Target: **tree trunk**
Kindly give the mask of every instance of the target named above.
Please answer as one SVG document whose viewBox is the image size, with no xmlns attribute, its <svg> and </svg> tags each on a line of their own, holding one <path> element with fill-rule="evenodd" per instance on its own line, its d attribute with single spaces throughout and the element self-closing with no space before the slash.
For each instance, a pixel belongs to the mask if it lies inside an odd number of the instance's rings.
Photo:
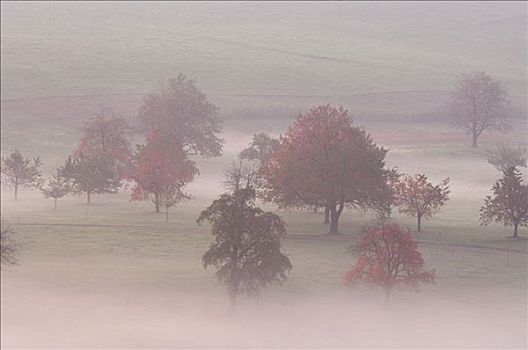
<svg viewBox="0 0 528 350">
<path fill-rule="evenodd" d="M 169 217 L 168 206 L 165 207 L 166 215 L 166 222 L 170 221 L 169 220 Z"/>
<path fill-rule="evenodd" d="M 57 208 L 57 198 L 54 198 L 54 210 L 58 209 Z"/>
<path fill-rule="evenodd" d="M 160 212 L 160 197 L 158 193 L 155 193 L 155 198 L 154 202 L 155 206 L 155 212 L 158 213 Z"/>
<path fill-rule="evenodd" d="M 325 213 L 324 220 L 324 224 L 329 224 L 330 222 L 330 210 L 329 206 L 325 206 Z"/>
<path fill-rule="evenodd" d="M 17 200 L 18 196 L 18 184 L 15 183 L 14 188 L 14 199 Z"/>
<path fill-rule="evenodd" d="M 89 191 L 87 191 L 87 204 L 91 204 L 91 192 Z"/>
<path fill-rule="evenodd" d="M 478 136 L 477 134 L 473 133 L 472 136 L 472 146 L 470 147 L 475 148 L 479 147 L 478 146 L 477 142 Z"/>
<path fill-rule="evenodd" d="M 417 218 L 417 231 L 420 232 L 421 232 L 421 225 L 422 215 L 418 215 Z"/>
<path fill-rule="evenodd" d="M 520 224 L 516 223 L 514 225 L 514 229 L 513 238 L 516 239 L 518 238 L 518 225 Z"/>
<path fill-rule="evenodd" d="M 339 204 L 339 209 L 335 204 L 330 206 L 330 225 L 329 234 L 339 234 L 338 225 L 340 216 L 342 212 L 344 204 Z"/>
</svg>

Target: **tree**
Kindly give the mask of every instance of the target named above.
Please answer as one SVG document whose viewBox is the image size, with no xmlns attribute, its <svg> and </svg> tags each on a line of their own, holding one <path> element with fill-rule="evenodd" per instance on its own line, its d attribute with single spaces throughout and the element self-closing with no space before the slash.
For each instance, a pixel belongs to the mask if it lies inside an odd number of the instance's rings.
<svg viewBox="0 0 528 350">
<path fill-rule="evenodd" d="M 505 145 L 501 145 L 494 150 L 488 151 L 488 162 L 494 166 L 499 171 L 503 172 L 512 167 L 527 167 L 527 158 L 528 152 L 526 147 L 520 146 L 516 148 Z"/>
<path fill-rule="evenodd" d="M 208 100 L 206 95 L 196 86 L 196 80 L 188 78 L 181 73 L 176 79 L 169 79 L 167 83 L 159 85 L 159 92 L 150 94 L 145 97 L 139 113 L 140 123 L 149 131 L 157 130 L 160 132 L 169 134 L 181 143 L 185 155 L 198 155 L 206 157 L 219 156 L 221 153 L 223 140 L 216 135 L 222 130 L 218 113 L 218 108 Z"/>
<path fill-rule="evenodd" d="M 160 194 L 159 199 L 160 205 L 164 207 L 166 216 L 166 223 L 169 219 L 169 209 L 184 200 L 192 198 L 184 192 L 177 186 L 172 186 L 167 189 Z"/>
<path fill-rule="evenodd" d="M 42 163 L 39 157 L 33 158 L 26 158 L 17 149 L 6 157 L 2 156 L 1 166 L 0 170 L 3 176 L 6 185 L 12 187 L 14 190 L 14 197 L 16 201 L 18 198 L 18 190 L 21 188 L 38 188 L 42 184 L 41 173 L 41 169 Z"/>
<path fill-rule="evenodd" d="M 139 146 L 133 160 L 131 168 L 127 176 L 128 179 L 135 182 L 132 192 L 131 200 L 140 201 L 152 199 L 155 206 L 156 212 L 160 212 L 163 198 L 170 198 L 170 201 L 175 200 L 179 202 L 188 196 L 184 191 L 185 186 L 192 181 L 194 177 L 198 172 L 194 162 L 187 158 L 184 152 L 181 144 L 176 138 L 158 131 L 151 131 L 147 138 L 145 145 Z"/>
<path fill-rule="evenodd" d="M 12 265 L 16 264 L 16 255 L 19 249 L 17 245 L 12 238 L 13 230 L 2 222 L 0 230 L 0 258 L 1 264 Z"/>
<path fill-rule="evenodd" d="M 394 206 L 397 205 L 398 197 L 398 186 L 400 178 L 403 175 L 399 173 L 397 168 L 396 167 L 384 170 L 384 177 L 385 181 L 384 186 L 380 187 L 377 195 L 373 197 L 371 206 L 377 214 L 380 221 L 383 222 L 391 218 L 392 211 Z"/>
<path fill-rule="evenodd" d="M 496 81 L 484 72 L 477 72 L 467 75 L 463 75 L 459 77 L 452 95 L 452 106 L 455 119 L 455 126 L 466 131 L 472 135 L 472 147 L 476 148 L 478 137 L 486 130 L 497 130 L 503 132 L 509 131 L 510 127 L 504 120 L 505 114 L 504 109 L 508 102 L 506 90 Z"/>
<path fill-rule="evenodd" d="M 360 282 L 377 285 L 384 289 L 386 304 L 394 287 L 406 287 L 417 289 L 420 283 L 432 283 L 435 279 L 435 270 L 428 271 L 424 270 L 424 261 L 416 243 L 408 230 L 404 230 L 397 223 L 393 222 L 382 226 L 368 229 L 362 234 L 357 248 L 350 248 L 358 254 L 357 261 L 351 270 L 344 276 L 344 283 L 348 285 Z"/>
<path fill-rule="evenodd" d="M 131 132 L 131 129 L 124 120 L 113 115 L 108 116 L 106 109 L 102 107 L 99 114 L 87 120 L 81 130 L 83 134 L 74 155 L 82 154 L 87 157 L 92 158 L 97 158 L 104 157 L 113 162 L 118 177 L 120 177 L 128 165 L 132 154 L 128 138 Z"/>
<path fill-rule="evenodd" d="M 421 223 L 423 218 L 427 219 L 431 218 L 433 214 L 439 211 L 445 204 L 449 198 L 449 178 L 442 180 L 440 184 L 434 185 L 428 181 L 427 175 L 422 174 L 417 174 L 413 176 L 404 175 L 397 185 L 397 203 L 400 212 L 410 216 L 417 216 L 417 231 L 421 232 Z"/>
<path fill-rule="evenodd" d="M 242 294 L 251 295 L 259 294 L 261 289 L 271 283 L 277 283 L 282 284 L 286 279 L 286 273 L 292 269 L 290 259 L 281 252 L 280 242 L 286 233 L 286 226 L 280 217 L 270 212 L 265 212 L 255 206 L 255 189 L 243 185 L 251 182 L 250 179 L 238 177 L 232 185 L 233 190 L 223 194 L 201 213 L 197 221 L 200 225 L 204 220 L 212 224 L 212 233 L 215 239 L 201 259 L 205 268 L 212 266 L 217 269 L 217 277 L 227 288 L 232 307 L 234 308 L 237 297 Z"/>
<path fill-rule="evenodd" d="M 240 156 L 241 160 L 256 161 L 261 163 L 265 161 L 268 155 L 280 145 L 280 140 L 273 138 L 269 135 L 262 132 L 254 135 L 252 141 L 247 148 L 241 151 Z"/>
<path fill-rule="evenodd" d="M 304 208 L 323 207 L 330 209 L 330 234 L 339 234 L 338 221 L 346 204 L 354 208 L 366 208 L 371 198 L 384 183 L 383 169 L 385 156 L 387 151 L 375 144 L 370 136 L 361 128 L 353 126 L 346 110 L 325 105 L 314 107 L 305 115 L 300 114 L 281 140 L 280 146 L 271 153 L 261 168 L 265 182 L 262 196 L 267 201 L 272 201 L 284 207 L 295 207 Z"/>
<path fill-rule="evenodd" d="M 498 180 L 492 188 L 493 195 L 486 197 L 483 206 L 480 210 L 480 220 L 482 225 L 487 225 L 493 222 L 501 223 L 506 226 L 513 226 L 513 237 L 518 239 L 518 226 L 528 226 L 528 185 L 523 183 L 522 177 L 519 171 L 514 167 L 510 167 L 504 171 L 503 178 Z"/>
<path fill-rule="evenodd" d="M 57 210 L 57 200 L 62 197 L 69 193 L 70 189 L 70 185 L 68 180 L 61 176 L 58 172 L 57 174 L 50 178 L 49 179 L 46 187 L 41 187 L 41 190 L 45 197 L 46 198 L 54 198 L 54 209 Z"/>
<path fill-rule="evenodd" d="M 64 165 L 58 169 L 58 176 L 67 180 L 70 185 L 70 189 L 75 193 L 80 194 L 86 193 L 87 199 L 87 204 L 91 204 L 91 195 L 95 193 L 116 193 L 118 189 L 121 185 L 120 178 L 115 171 L 113 160 L 105 156 L 95 157 L 88 157 L 81 153 L 76 156 L 69 156 L 65 161 Z"/>
</svg>

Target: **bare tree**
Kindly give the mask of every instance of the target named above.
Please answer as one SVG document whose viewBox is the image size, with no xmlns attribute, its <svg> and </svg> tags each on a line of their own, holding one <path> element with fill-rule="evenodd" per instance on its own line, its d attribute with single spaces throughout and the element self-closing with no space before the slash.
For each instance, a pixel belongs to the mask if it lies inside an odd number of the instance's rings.
<svg viewBox="0 0 528 350">
<path fill-rule="evenodd" d="M 497 130 L 502 132 L 506 132 L 510 130 L 511 126 L 504 121 L 505 115 L 505 107 L 508 103 L 506 90 L 502 87 L 500 83 L 494 80 L 484 72 L 477 72 L 466 75 L 463 75 L 459 77 L 452 95 L 453 102 L 452 106 L 455 119 L 454 122 L 456 127 L 465 130 L 472 135 L 472 147 L 476 149 L 478 138 L 485 130 Z"/>
<path fill-rule="evenodd" d="M 502 172 L 506 171 L 510 168 L 523 167 L 527 167 L 528 152 L 527 147 L 519 146 L 515 148 L 510 146 L 504 145 L 500 145 L 499 147 L 493 150 L 488 151 L 488 162 L 494 166 L 498 170 Z"/>
</svg>

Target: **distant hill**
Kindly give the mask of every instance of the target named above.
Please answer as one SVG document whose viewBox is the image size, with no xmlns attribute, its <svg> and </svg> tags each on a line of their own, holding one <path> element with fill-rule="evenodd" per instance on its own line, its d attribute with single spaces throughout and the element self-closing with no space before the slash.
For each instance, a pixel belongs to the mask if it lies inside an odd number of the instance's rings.
<svg viewBox="0 0 528 350">
<path fill-rule="evenodd" d="M 352 2 L 253 3 L 249 2 L 78 2 L 2 2 L 1 40 L 2 48 L 2 99 L 51 96 L 144 93 L 154 88 L 157 81 L 182 73 L 198 77 L 200 85 L 209 94 L 223 94 L 335 96 L 410 90 L 450 90 L 457 74 L 477 70 L 486 71 L 508 87 L 516 103 L 523 103 L 526 95 L 526 48 L 527 4 L 522 2 L 461 2 L 457 3 L 409 2 L 388 3 Z"/>
<path fill-rule="evenodd" d="M 17 147 L 29 153 L 61 158 L 72 149 L 78 137 L 76 130 L 102 103 L 133 123 L 143 95 L 156 89 L 156 83 L 181 73 L 198 78 L 198 85 L 221 109 L 221 116 L 228 129 L 251 133 L 260 130 L 281 132 L 296 115 L 316 104 L 343 104 L 358 123 L 381 122 L 448 122 L 448 93 L 459 73 L 484 70 L 508 87 L 512 102 L 511 117 L 526 118 L 526 51 L 527 4 L 523 2 L 396 2 L 298 2 L 206 2 L 1 2 L 1 95 L 2 151 Z"/>
</svg>

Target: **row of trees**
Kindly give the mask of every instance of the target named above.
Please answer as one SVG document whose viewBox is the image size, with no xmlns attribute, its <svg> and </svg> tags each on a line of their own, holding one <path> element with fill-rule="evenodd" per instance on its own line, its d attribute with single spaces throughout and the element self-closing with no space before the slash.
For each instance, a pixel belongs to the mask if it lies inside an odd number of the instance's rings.
<svg viewBox="0 0 528 350">
<path fill-rule="evenodd" d="M 374 209 L 381 218 L 389 218 L 394 206 L 398 206 L 401 212 L 416 217 L 419 232 L 423 218 L 428 219 L 445 204 L 449 197 L 449 179 L 447 178 L 437 185 L 430 183 L 425 175 L 419 174 L 412 176 L 398 173 L 397 169 L 386 169 L 384 161 L 387 150 L 378 146 L 364 129 L 354 126 L 344 107 L 334 107 L 326 105 L 314 107 L 307 114 L 300 114 L 285 135 L 276 140 L 265 134 L 255 135 L 249 147 L 241 152 L 240 158 L 257 162 L 260 196 L 265 201 L 272 202 L 283 208 L 325 208 L 325 222 L 329 223 L 329 234 L 339 234 L 339 220 L 345 206 L 361 210 Z"/>
<path fill-rule="evenodd" d="M 227 173 L 226 192 L 222 194 L 207 208 L 202 212 L 197 220 L 199 224 L 205 221 L 211 224 L 214 241 L 202 257 L 202 263 L 205 268 L 212 267 L 217 269 L 216 276 L 226 287 L 233 308 L 239 295 L 258 295 L 262 288 L 272 283 L 282 284 L 287 279 L 287 274 L 292 268 L 291 260 L 281 250 L 281 240 L 286 236 L 286 224 L 279 216 L 271 212 L 265 212 L 256 206 L 257 195 L 262 184 L 257 168 L 245 166 L 241 162 Z M 409 231 L 402 228 L 393 220 L 365 229 L 358 245 L 348 248 L 357 258 L 355 265 L 344 277 L 344 283 L 348 285 L 363 282 L 384 288 L 387 302 L 394 287 L 409 287 L 417 290 L 420 283 L 433 283 L 435 278 L 435 270 L 425 270 L 425 263 Z M 262 135 L 255 140 L 270 140 Z M 245 151 L 240 155 L 260 154 Z"/>
<path fill-rule="evenodd" d="M 194 80 L 181 75 L 160 86 L 158 92 L 147 95 L 140 109 L 139 122 L 146 134 L 145 141 L 133 151 L 129 141 L 132 131 L 125 121 L 102 109 L 97 116 L 89 119 L 82 128 L 82 136 L 77 146 L 44 187 L 40 171 L 42 160 L 26 158 L 17 151 L 2 159 L 2 181 L 13 186 L 16 199 L 20 187 L 40 187 L 46 197 L 56 200 L 69 193 L 85 194 L 89 204 L 93 193 L 114 193 L 124 184 L 132 190 L 131 200 L 152 200 L 157 213 L 191 197 L 184 189 L 199 172 L 191 156 L 211 157 L 221 155 L 222 140 L 218 135 L 221 130 L 217 107 L 196 87 Z M 416 217 L 419 232 L 424 218 L 428 219 L 444 205 L 449 197 L 449 178 L 444 179 L 437 185 L 432 184 L 424 174 L 408 175 L 398 173 L 397 169 L 386 169 L 384 161 L 388 151 L 377 145 L 365 130 L 355 126 L 344 108 L 325 105 L 312 108 L 308 113 L 300 114 L 284 136 L 276 140 L 265 134 L 255 135 L 252 144 L 240 154 L 240 158 L 256 164 L 259 198 L 280 206 L 325 210 L 325 223 L 329 223 L 329 233 L 337 234 L 339 221 L 345 206 L 362 210 L 374 209 L 382 219 L 389 218 L 395 206 L 402 213 Z M 502 147 L 489 154 L 489 162 L 503 171 L 526 164 L 526 149 Z M 468 81 L 483 80 L 494 86 L 484 91 L 500 89 L 483 74 L 477 74 L 475 78 L 465 77 L 458 90 L 460 94 L 476 84 Z M 514 220 L 521 225 L 523 220 Z"/>
<path fill-rule="evenodd" d="M 185 191 L 185 187 L 198 174 L 198 170 L 191 156 L 211 157 L 220 155 L 223 140 L 216 135 L 222 130 L 217 114 L 218 110 L 196 86 L 194 80 L 181 75 L 175 79 L 171 79 L 165 84 L 160 84 L 158 92 L 150 94 L 145 98 L 139 114 L 139 122 L 146 135 L 144 144 L 137 145 L 134 152 L 129 142 L 132 130 L 125 121 L 102 108 L 98 115 L 88 120 L 81 129 L 82 135 L 77 146 L 46 184 L 42 179 L 40 169 L 42 163 L 39 158 L 31 159 L 24 158 L 18 151 L 2 158 L 2 171 L 3 183 L 14 186 L 16 200 L 19 187 L 32 187 L 41 188 L 45 196 L 55 200 L 55 206 L 58 199 L 69 193 L 86 195 L 88 205 L 93 194 L 114 193 L 124 184 L 131 187 L 131 200 L 137 201 L 152 200 L 157 213 L 163 208 L 167 209 L 190 196 Z"/>
</svg>

